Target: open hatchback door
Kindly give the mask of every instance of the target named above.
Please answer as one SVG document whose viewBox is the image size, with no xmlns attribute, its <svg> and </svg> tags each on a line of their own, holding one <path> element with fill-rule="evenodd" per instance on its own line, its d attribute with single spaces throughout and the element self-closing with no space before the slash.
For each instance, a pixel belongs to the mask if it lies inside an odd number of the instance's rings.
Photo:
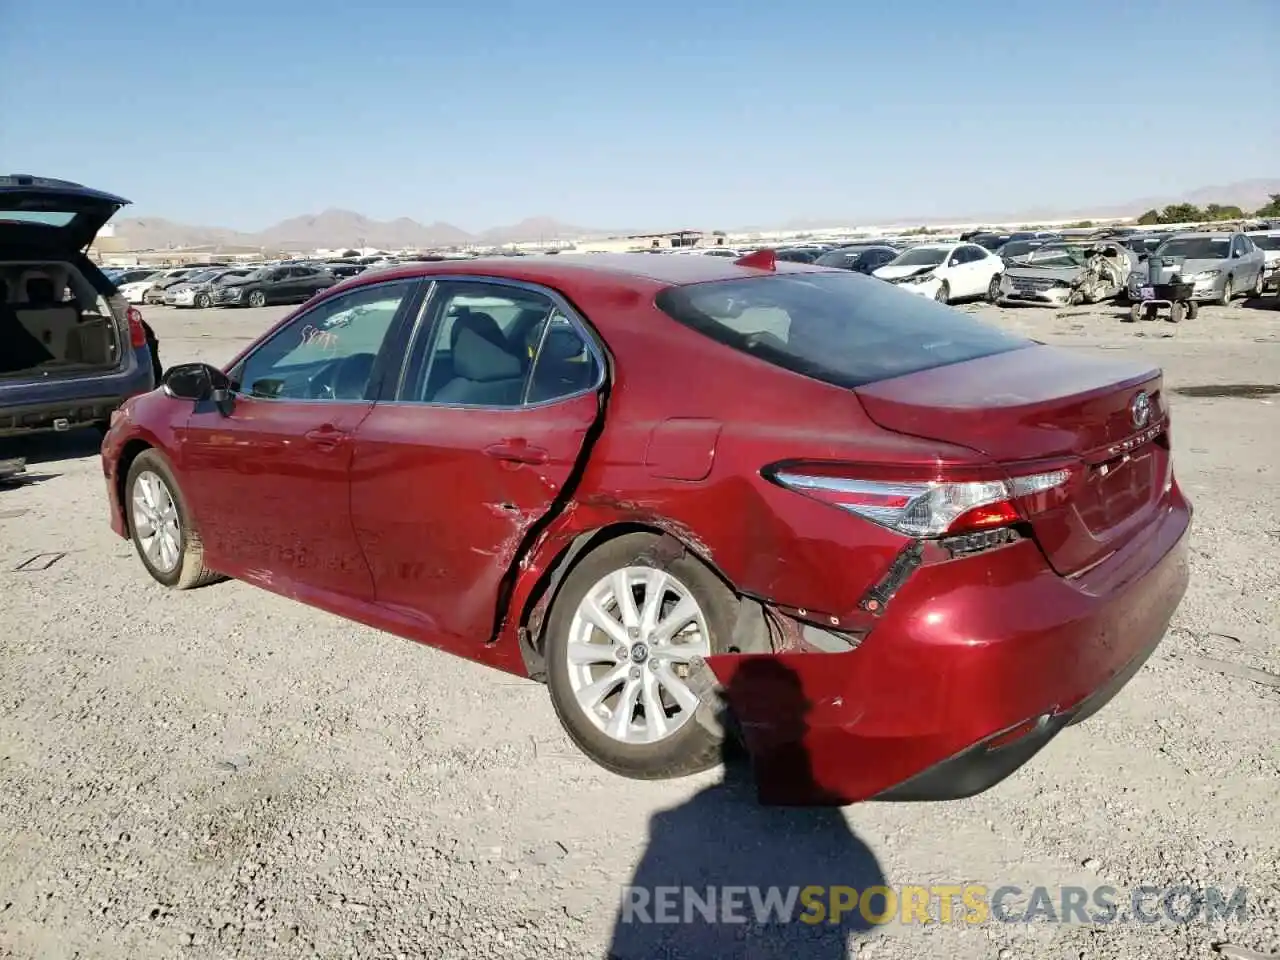
<svg viewBox="0 0 1280 960">
<path fill-rule="evenodd" d="M 118 210 L 131 203 L 126 199 L 64 180 L 23 175 L 0 175 L 0 246 L 21 245 L 66 252 L 81 252 L 90 246 L 100 230 Z"/>
</svg>

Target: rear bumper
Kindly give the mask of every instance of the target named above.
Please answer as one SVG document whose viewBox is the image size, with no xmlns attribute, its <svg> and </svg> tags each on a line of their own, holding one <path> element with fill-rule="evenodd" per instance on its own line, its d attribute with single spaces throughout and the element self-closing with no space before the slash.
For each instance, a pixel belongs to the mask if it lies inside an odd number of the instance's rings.
<svg viewBox="0 0 1280 960">
<path fill-rule="evenodd" d="M 902 800 L 955 799 L 983 792 L 1018 769 L 1066 725 L 1084 719 L 1116 694 L 1150 655 L 1163 636 L 1187 586 L 1186 536 L 1192 510 L 1175 485 L 1160 518 L 1120 553 L 1082 577 L 1068 581 L 1049 570 L 1036 544 L 1023 540 L 987 555 L 921 566 L 888 605 L 883 618 L 857 649 L 844 653 L 798 653 L 715 656 L 706 662 L 723 686 L 753 759 L 761 802 L 785 804 L 843 804 L 869 799 Z"/>
<path fill-rule="evenodd" d="M 152 390 L 155 385 L 149 350 L 141 348 L 134 351 L 133 363 L 123 372 L 62 381 L 24 384 L 14 391 L 15 397 L 11 400 L 0 395 L 0 437 L 69 430 L 109 420 L 111 412 L 129 397 Z"/>
</svg>

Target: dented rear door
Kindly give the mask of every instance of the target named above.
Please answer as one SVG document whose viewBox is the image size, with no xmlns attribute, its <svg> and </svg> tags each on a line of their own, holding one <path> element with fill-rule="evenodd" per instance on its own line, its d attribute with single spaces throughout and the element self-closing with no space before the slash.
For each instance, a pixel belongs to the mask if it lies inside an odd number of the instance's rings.
<svg viewBox="0 0 1280 960">
<path fill-rule="evenodd" d="M 519 403 L 501 406 L 452 398 L 437 401 L 423 387 L 432 365 L 448 363 L 448 348 L 433 349 L 434 340 L 448 341 L 442 292 L 436 293 L 425 364 L 409 358 L 407 375 L 395 400 L 378 403 L 357 433 L 351 476 L 352 514 L 357 535 L 374 575 L 376 602 L 401 617 L 417 622 L 445 648 L 466 649 L 491 638 L 503 585 L 530 533 L 559 508 L 577 474 L 600 415 L 603 360 L 581 328 L 583 355 L 567 361 L 588 364 L 593 373 L 556 391 L 554 386 L 531 390 L 542 356 L 527 356 L 526 382 Z M 552 320 L 567 328 L 571 321 L 553 311 Z"/>
</svg>

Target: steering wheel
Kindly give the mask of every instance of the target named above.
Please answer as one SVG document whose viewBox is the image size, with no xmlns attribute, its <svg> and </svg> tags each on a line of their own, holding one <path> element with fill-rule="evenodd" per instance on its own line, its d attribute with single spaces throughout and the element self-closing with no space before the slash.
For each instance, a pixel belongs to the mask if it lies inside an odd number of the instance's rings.
<svg viewBox="0 0 1280 960">
<path fill-rule="evenodd" d="M 308 398 L 318 400 L 336 400 L 336 393 L 333 382 L 335 378 L 335 374 L 342 361 L 330 361 L 319 372 L 308 381 Z"/>
</svg>

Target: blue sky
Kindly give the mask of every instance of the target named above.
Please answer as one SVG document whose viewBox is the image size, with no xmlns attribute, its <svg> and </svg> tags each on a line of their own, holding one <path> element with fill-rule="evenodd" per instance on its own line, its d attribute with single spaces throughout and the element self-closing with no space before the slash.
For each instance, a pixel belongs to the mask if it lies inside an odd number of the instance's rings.
<svg viewBox="0 0 1280 960">
<path fill-rule="evenodd" d="M 897 215 L 942 216 L 1109 203 L 1280 173 L 1280 69 L 1277 0 L 1239 0 L 1218 4 L 1180 0 L 916 0 L 894 4 L 865 0 L 645 0 L 639 3 L 577 0 L 406 0 L 400 3 L 270 0 L 188 4 L 147 0 L 63 0 L 52 17 L 39 4 L 0 0 L 0 170 L 65 177 L 120 193 L 135 201 L 129 213 L 255 230 L 283 218 L 338 206 L 381 219 L 403 216 L 481 229 L 538 214 L 601 228 L 727 227 L 833 216 L 861 223 Z"/>
</svg>

